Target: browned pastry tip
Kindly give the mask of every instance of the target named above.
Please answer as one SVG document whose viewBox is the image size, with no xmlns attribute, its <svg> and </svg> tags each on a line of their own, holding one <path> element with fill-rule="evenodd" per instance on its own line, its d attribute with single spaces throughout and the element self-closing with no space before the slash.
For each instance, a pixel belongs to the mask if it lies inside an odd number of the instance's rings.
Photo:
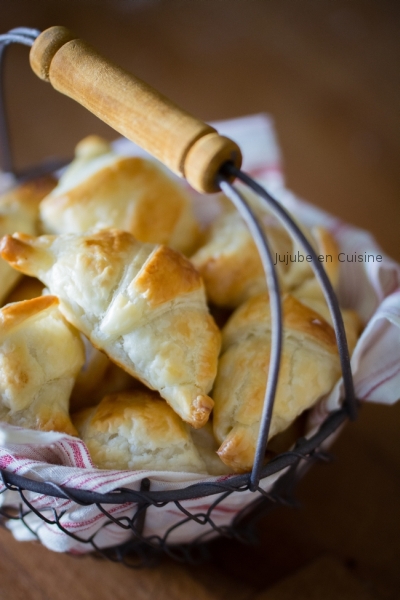
<svg viewBox="0 0 400 600">
<path fill-rule="evenodd" d="M 230 468 L 234 473 L 243 473 L 251 470 L 253 464 L 252 459 L 254 454 L 254 450 L 248 442 L 248 434 L 245 430 L 241 431 L 238 427 L 233 435 L 228 435 L 217 451 L 218 455 L 224 464 Z"/>
<path fill-rule="evenodd" d="M 14 233 L 16 234 L 3 236 L 0 241 L 0 256 L 6 261 L 15 269 L 27 275 L 35 276 L 38 271 L 38 266 L 42 263 L 48 264 L 49 259 L 48 254 L 41 249 L 36 237 L 22 233 Z"/>
<path fill-rule="evenodd" d="M 203 427 L 207 422 L 214 405 L 214 401 L 210 397 L 206 395 L 198 395 L 194 400 L 192 405 L 193 409 L 188 422 L 196 429 Z"/>
</svg>

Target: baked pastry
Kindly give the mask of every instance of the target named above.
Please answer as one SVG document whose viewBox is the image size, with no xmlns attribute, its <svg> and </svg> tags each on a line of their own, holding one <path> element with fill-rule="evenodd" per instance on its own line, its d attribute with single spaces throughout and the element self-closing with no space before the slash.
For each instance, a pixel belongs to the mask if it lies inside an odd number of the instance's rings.
<svg viewBox="0 0 400 600">
<path fill-rule="evenodd" d="M 202 280 L 190 262 L 181 255 L 166 247 L 139 243 L 128 233 L 112 229 L 85 235 L 66 234 L 58 236 L 43 236 L 36 238 L 22 234 L 7 236 L 1 242 L 2 257 L 20 271 L 36 276 L 60 299 L 62 311 L 66 318 L 88 337 L 94 346 L 104 351 L 113 361 L 150 388 L 158 390 L 180 416 L 195 427 L 201 427 L 207 421 L 214 403 L 207 394 L 211 388 L 217 371 L 217 359 L 220 347 L 220 333 L 208 311 Z"/>
<path fill-rule="evenodd" d="M 113 152 L 110 145 L 104 140 L 95 136 L 91 136 L 81 141 L 76 148 L 76 157 L 62 176 L 57 187 L 43 201 L 40 206 L 43 233 L 84 233 L 94 227 L 100 228 L 115 227 L 129 232 L 140 241 L 165 244 L 184 253 L 191 252 L 196 245 L 199 229 L 193 214 L 189 197 L 185 191 L 160 164 L 153 160 L 140 157 L 127 157 L 119 156 Z"/>
<path fill-rule="evenodd" d="M 82 440 L 86 443 L 93 461 L 97 467 L 108 469 L 147 469 L 165 471 L 184 471 L 200 473 L 206 473 L 206 466 L 195 446 L 190 434 L 190 429 L 158 394 L 149 390 L 136 391 L 107 395 L 97 407 L 81 411 L 73 416 L 73 421 Z"/>
<path fill-rule="evenodd" d="M 213 392 L 215 404 L 213 421 L 215 437 L 221 445 L 218 451 L 221 460 L 236 472 L 251 470 L 253 462 L 265 392 L 270 352 L 271 336 L 270 307 L 267 293 L 250 299 L 235 311 L 223 331 L 223 347 Z M 282 298 L 284 331 L 281 366 L 270 431 L 270 438 L 287 428 L 301 412 L 308 408 L 329 391 L 340 376 L 339 356 L 333 329 L 322 317 L 290 295 L 286 295 Z"/>
<path fill-rule="evenodd" d="M 4 194 L 0 198 L 0 237 L 6 234 L 11 234 L 18 231 L 34 235 L 37 234 L 37 223 L 39 211 L 39 201 L 53 189 L 56 184 L 56 180 L 51 177 L 43 177 L 16 187 Z M 21 277 L 19 273 L 11 268 L 6 262 L 0 259 L 0 305 L 3 304 L 7 296 Z"/>
<path fill-rule="evenodd" d="M 52 430 L 76 435 L 76 431 L 71 422 L 69 415 L 69 397 L 77 375 L 84 361 L 83 345 L 78 332 L 66 321 L 59 310 L 59 300 L 53 296 L 47 295 L 38 298 L 8 305 L 0 309 L 0 420 L 22 427 L 46 431 Z"/>
<path fill-rule="evenodd" d="M 207 231 L 205 244 L 190 259 L 203 277 L 209 301 L 218 306 L 235 308 L 251 297 L 267 290 L 265 275 L 256 245 L 244 221 L 236 210 L 225 209 L 222 214 L 215 220 Z M 294 290 L 306 280 L 314 278 L 310 264 L 307 260 L 305 251 L 292 239 L 288 233 L 272 215 L 253 201 L 253 209 L 261 221 L 271 248 L 282 292 Z M 337 248 L 331 234 L 319 226 L 309 231 L 304 230 L 318 254 L 332 256 L 332 263 L 329 258 L 324 265 L 332 282 L 336 284 L 339 264 Z"/>
</svg>

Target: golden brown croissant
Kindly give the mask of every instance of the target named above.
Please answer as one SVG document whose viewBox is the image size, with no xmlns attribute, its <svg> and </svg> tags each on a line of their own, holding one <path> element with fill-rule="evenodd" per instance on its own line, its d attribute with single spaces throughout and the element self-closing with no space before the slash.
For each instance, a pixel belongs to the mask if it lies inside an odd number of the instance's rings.
<svg viewBox="0 0 400 600">
<path fill-rule="evenodd" d="M 249 300 L 236 310 L 223 331 L 223 349 L 213 393 L 215 403 L 214 414 L 214 434 L 221 445 L 218 451 L 220 458 L 235 471 L 244 471 L 252 468 L 264 398 L 269 361 L 271 340 L 270 308 L 267 294 L 262 294 Z M 288 294 L 283 299 L 284 333 L 281 368 L 270 430 L 270 438 L 287 427 L 297 416 L 330 390 L 340 375 L 339 357 L 333 329 L 322 317 Z"/>
<path fill-rule="evenodd" d="M 215 305 L 235 308 L 249 298 L 266 290 L 265 275 L 256 245 L 245 223 L 237 211 L 225 210 L 211 225 L 206 235 L 206 242 L 190 259 L 199 271 L 204 281 L 209 300 Z M 294 290 L 306 280 L 315 279 L 310 264 L 307 260 L 307 253 L 296 243 L 291 238 L 288 233 L 273 216 L 264 209 L 260 209 L 259 204 L 252 207 L 261 221 L 269 243 L 278 274 L 282 292 Z M 310 232 L 304 231 L 319 255 L 329 256 L 324 265 L 332 283 L 336 285 L 339 263 L 336 243 L 329 232 L 319 226 Z"/>
<path fill-rule="evenodd" d="M 39 201 L 54 188 L 56 181 L 51 177 L 43 177 L 14 188 L 0 197 L 0 237 L 6 234 L 11 234 L 18 231 L 35 235 L 37 232 L 37 222 L 39 214 Z M 4 261 L 0 259 L 0 305 L 2 304 L 9 293 L 21 277 L 19 273 L 14 270 Z"/>
<path fill-rule="evenodd" d="M 58 236 L 42 236 L 38 238 L 20 234 L 3 238 L 1 246 L 2 256 L 21 272 L 37 276 L 60 300 L 62 310 L 67 319 L 88 337 L 94 346 L 104 351 L 112 360 L 152 389 L 157 389 L 179 415 L 195 427 L 202 427 L 208 419 L 214 403 L 207 394 L 212 386 L 216 373 L 221 335 L 207 309 L 203 284 L 198 273 L 187 259 L 167 247 L 139 243 L 128 233 L 116 230 L 105 230 L 93 234 L 83 235 L 66 234 Z"/>
<path fill-rule="evenodd" d="M 184 253 L 190 252 L 196 245 L 199 232 L 191 207 L 190 200 L 184 190 L 166 171 L 163 167 L 154 161 L 140 157 L 121 157 L 114 153 L 106 141 L 95 136 L 90 136 L 80 142 L 76 150 L 76 157 L 61 178 L 59 184 L 48 197 L 44 199 L 40 206 L 43 233 L 83 233 L 94 227 L 100 228 L 115 227 L 132 233 L 139 241 L 165 244 Z"/>
<path fill-rule="evenodd" d="M 0 310 L 0 420 L 23 427 L 47 431 L 53 430 L 76 435 L 76 431 L 71 422 L 68 413 L 69 397 L 77 375 L 84 361 L 84 349 L 79 333 L 66 321 L 59 310 L 59 302 L 56 297 L 49 295 L 8 305 Z"/>
<path fill-rule="evenodd" d="M 222 462 L 216 453 L 217 447 L 210 423 L 200 429 L 193 429 L 183 422 L 167 403 L 156 393 L 144 388 L 113 394 L 109 394 L 95 407 L 79 411 L 73 415 L 73 421 L 82 439 L 87 446 L 93 461 L 97 467 L 105 469 L 149 469 L 157 471 L 183 471 L 197 473 L 207 473 L 211 475 L 222 475 L 230 472 L 229 468 Z"/>
<path fill-rule="evenodd" d="M 87 445 L 92 458 L 97 467 L 111 469 L 146 469 L 168 471 L 183 471 L 201 473 L 207 473 L 207 466 L 193 440 L 191 435 L 192 429 L 182 421 L 164 400 L 155 392 L 143 389 L 106 396 L 97 407 L 81 411 L 72 417 L 80 436 Z M 226 468 L 215 454 L 215 462 L 211 466 L 212 471 L 219 470 L 218 474 L 226 473 Z"/>
</svg>

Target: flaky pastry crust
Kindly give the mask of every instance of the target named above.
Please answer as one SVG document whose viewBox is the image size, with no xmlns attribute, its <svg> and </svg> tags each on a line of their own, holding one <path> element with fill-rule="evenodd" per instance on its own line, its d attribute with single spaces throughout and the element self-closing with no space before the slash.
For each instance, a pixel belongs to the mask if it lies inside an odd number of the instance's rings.
<svg viewBox="0 0 400 600">
<path fill-rule="evenodd" d="M 133 391 L 109 395 L 104 398 L 97 407 L 81 411 L 72 417 L 81 438 L 86 444 L 96 466 L 100 468 L 115 469 L 146 469 L 168 471 L 184 471 L 200 473 L 207 473 L 206 466 L 195 446 L 190 434 L 190 429 L 158 394 L 149 390 L 133 390 Z"/>
<path fill-rule="evenodd" d="M 58 186 L 41 202 L 40 210 L 43 233 L 83 233 L 95 227 L 99 228 L 114 227 L 129 232 L 142 242 L 166 244 L 175 249 L 187 253 L 192 251 L 196 245 L 199 234 L 199 229 L 192 212 L 190 200 L 182 187 L 156 161 L 140 157 L 127 157 L 119 156 L 113 152 L 110 145 L 104 140 L 95 136 L 91 136 L 80 142 L 76 150 L 76 157 L 62 176 Z"/>
<path fill-rule="evenodd" d="M 37 298 L 8 305 L 0 309 L 0 420 L 23 427 L 47 431 L 58 431 L 73 435 L 77 433 L 70 420 L 69 413 L 69 397 L 77 375 L 84 361 L 83 345 L 78 332 L 66 321 L 59 310 L 59 300 L 53 296 L 48 295 Z"/>
<path fill-rule="evenodd" d="M 213 424 L 215 436 L 221 445 L 218 451 L 221 460 L 237 472 L 251 470 L 253 462 L 265 392 L 271 343 L 270 308 L 267 293 L 250 299 L 235 312 L 223 331 L 223 348 L 213 393 L 215 403 Z M 271 437 L 288 427 L 298 415 L 330 390 L 340 375 L 339 357 L 333 329 L 321 316 L 288 294 L 283 299 L 283 311 L 284 333 L 281 366 L 270 431 Z"/>
<path fill-rule="evenodd" d="M 57 183 L 53 177 L 42 177 L 16 187 L 4 194 L 0 198 L 0 237 L 6 234 L 11 234 L 15 232 L 22 232 L 33 235 L 37 234 L 37 224 L 39 213 L 39 203 L 43 197 L 49 193 Z M 11 268 L 5 261 L 0 259 L 0 305 L 3 304 L 6 298 L 21 277 L 19 273 Z"/>
<path fill-rule="evenodd" d="M 1 254 L 14 268 L 37 277 L 60 299 L 62 311 L 66 318 L 88 337 L 93 345 L 102 350 L 117 364 L 151 388 L 158 390 L 180 416 L 195 427 L 204 426 L 214 404 L 208 395 L 216 374 L 218 353 L 220 348 L 220 333 L 208 311 L 201 278 L 189 261 L 170 249 L 138 242 L 128 233 L 117 230 L 104 230 L 86 235 L 68 234 L 35 238 L 25 235 L 6 236 L 1 243 Z"/>
</svg>

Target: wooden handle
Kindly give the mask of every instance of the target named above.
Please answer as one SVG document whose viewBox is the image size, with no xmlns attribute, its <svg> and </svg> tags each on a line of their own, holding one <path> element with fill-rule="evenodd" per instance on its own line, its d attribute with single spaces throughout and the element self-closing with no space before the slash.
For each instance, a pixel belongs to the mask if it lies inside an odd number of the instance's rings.
<svg viewBox="0 0 400 600">
<path fill-rule="evenodd" d="M 103 57 L 89 45 L 78 39 L 65 28 L 56 26 L 46 29 L 35 41 L 30 52 L 30 61 L 33 71 L 42 79 L 50 82 L 55 89 L 77 101 L 124 136 L 136 143 L 160 160 L 173 171 L 187 180 L 198 191 L 208 193 L 218 191 L 216 177 L 222 165 L 229 161 L 240 167 L 241 163 L 241 152 L 236 143 L 217 133 L 215 129 L 188 114 L 147 84 Z"/>
</svg>

